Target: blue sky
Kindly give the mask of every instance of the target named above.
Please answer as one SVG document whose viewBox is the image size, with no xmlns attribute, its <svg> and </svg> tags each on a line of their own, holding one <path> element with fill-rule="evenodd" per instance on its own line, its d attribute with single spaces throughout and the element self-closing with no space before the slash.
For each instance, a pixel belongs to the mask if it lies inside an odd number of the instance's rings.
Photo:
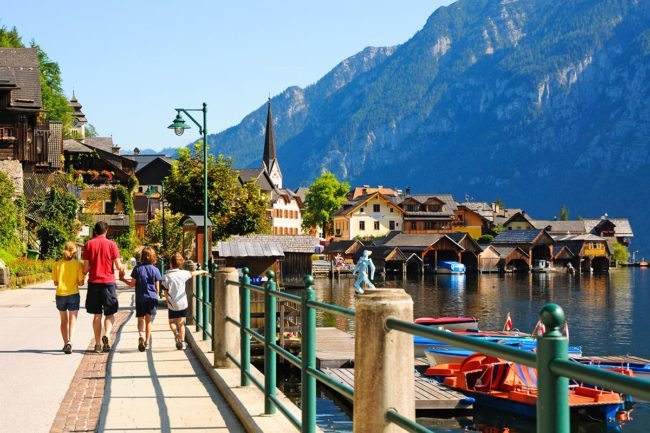
<svg viewBox="0 0 650 433">
<path fill-rule="evenodd" d="M 216 132 L 238 123 L 244 116 L 264 103 L 269 93 L 274 96 L 291 85 L 305 86 L 314 82 L 342 60 L 369 46 L 388 46 L 404 42 L 423 26 L 429 15 L 439 6 L 449 4 L 452 0 L 373 0 L 334 0 L 318 2 L 292 0 L 270 1 L 257 0 L 220 2 L 205 0 L 174 2 L 164 0 L 58 1 L 22 1 L 3 4 L 1 25 L 16 26 L 26 42 L 34 38 L 61 67 L 66 94 L 71 95 L 73 87 L 87 117 L 102 135 L 112 135 L 115 141 L 124 148 L 140 147 L 158 149 L 185 144 L 195 138 L 190 136 L 177 137 L 165 128 L 174 117 L 173 106 L 198 107 L 204 101 L 209 104 L 208 131 Z"/>
</svg>

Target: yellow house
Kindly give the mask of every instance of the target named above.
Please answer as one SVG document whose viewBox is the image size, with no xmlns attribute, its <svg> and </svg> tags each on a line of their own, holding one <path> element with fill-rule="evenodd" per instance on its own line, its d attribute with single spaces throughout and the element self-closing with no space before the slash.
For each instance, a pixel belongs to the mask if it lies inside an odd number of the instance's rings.
<svg viewBox="0 0 650 433">
<path fill-rule="evenodd" d="M 404 212 L 400 207 L 393 203 L 389 197 L 377 192 L 343 203 L 343 208 L 336 212 L 334 216 L 334 232 L 336 240 L 351 240 L 356 238 L 379 237 L 386 235 L 391 231 L 402 231 L 403 217 Z"/>
<path fill-rule="evenodd" d="M 534 222 L 524 211 L 518 212 L 511 216 L 508 220 L 503 223 L 503 227 L 507 230 L 532 230 L 536 229 Z"/>
</svg>

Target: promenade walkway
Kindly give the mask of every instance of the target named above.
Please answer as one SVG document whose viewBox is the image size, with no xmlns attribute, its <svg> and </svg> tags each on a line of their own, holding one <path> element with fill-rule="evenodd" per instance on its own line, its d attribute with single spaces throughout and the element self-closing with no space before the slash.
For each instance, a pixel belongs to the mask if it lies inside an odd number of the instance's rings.
<svg viewBox="0 0 650 433">
<path fill-rule="evenodd" d="M 120 310 L 116 316 L 116 324 L 113 336 L 113 351 L 109 354 L 96 354 L 86 350 L 93 347 L 91 317 L 81 308 L 73 355 L 63 355 L 54 298 L 54 287 L 50 282 L 24 289 L 0 291 L 0 402 L 0 432 L 7 432 L 160 432 L 240 432 L 244 430 L 191 351 L 175 349 L 172 334 L 167 328 L 167 313 L 163 308 L 154 322 L 151 350 L 142 353 L 137 350 L 137 333 L 133 290 L 119 286 Z M 81 291 L 83 305 L 86 289 Z"/>
</svg>

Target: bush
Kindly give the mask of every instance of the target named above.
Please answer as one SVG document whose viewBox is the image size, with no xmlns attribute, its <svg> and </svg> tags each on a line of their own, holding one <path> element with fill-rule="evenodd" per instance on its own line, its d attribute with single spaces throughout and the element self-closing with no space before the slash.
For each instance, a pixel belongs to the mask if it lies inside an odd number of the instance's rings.
<svg viewBox="0 0 650 433">
<path fill-rule="evenodd" d="M 480 236 L 477 241 L 480 244 L 490 244 L 494 240 L 494 236 L 487 234 Z"/>
<path fill-rule="evenodd" d="M 19 230 L 23 225 L 21 220 L 22 216 L 21 210 L 17 203 L 18 202 L 15 198 L 15 191 L 14 184 L 4 172 L 0 172 L 0 247 L 13 256 L 17 256 L 22 255 L 24 248 L 21 240 L 19 236 Z"/>
<path fill-rule="evenodd" d="M 618 243 L 614 243 L 612 246 L 612 254 L 613 258 L 616 262 L 619 265 L 628 261 L 630 255 L 628 249 L 625 245 Z"/>
<path fill-rule="evenodd" d="M 70 238 L 70 230 L 59 221 L 51 220 L 45 220 L 42 223 L 38 231 L 38 236 L 40 240 L 40 249 L 41 257 L 46 258 L 59 259 L 61 256 L 63 246 Z"/>
</svg>

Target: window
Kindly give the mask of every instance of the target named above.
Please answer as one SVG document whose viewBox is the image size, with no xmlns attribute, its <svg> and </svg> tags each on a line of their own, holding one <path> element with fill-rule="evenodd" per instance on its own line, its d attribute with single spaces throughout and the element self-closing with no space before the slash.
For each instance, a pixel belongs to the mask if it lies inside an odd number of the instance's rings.
<svg viewBox="0 0 650 433">
<path fill-rule="evenodd" d="M 375 221 L 374 224 L 374 230 L 380 230 L 380 223 L 377 221 Z"/>
<path fill-rule="evenodd" d="M 389 221 L 389 229 L 391 230 L 395 230 L 396 227 L 395 222 L 396 221 Z"/>
<path fill-rule="evenodd" d="M 373 207 L 373 212 L 378 213 L 379 213 L 381 209 L 380 204 L 374 204 Z"/>
<path fill-rule="evenodd" d="M 435 226 L 434 222 L 430 221 L 425 221 L 424 224 L 424 229 L 427 230 L 431 230 L 435 228 Z"/>
<path fill-rule="evenodd" d="M 390 214 L 391 213 L 395 212 L 394 211 L 394 210 L 391 206 L 389 209 Z"/>
<path fill-rule="evenodd" d="M 458 217 L 458 221 L 462 223 L 464 222 L 464 215 L 462 214 L 458 214 L 457 217 Z"/>
<path fill-rule="evenodd" d="M 0 140 L 15 140 L 16 138 L 16 129 L 11 127 L 0 127 Z"/>
<path fill-rule="evenodd" d="M 362 208 L 364 207 L 360 208 L 360 213 L 364 213 L 364 208 Z"/>
<path fill-rule="evenodd" d="M 432 212 L 440 212 L 442 208 L 442 206 L 438 204 L 434 205 L 428 205 L 427 207 L 427 211 Z"/>
<path fill-rule="evenodd" d="M 418 206 L 413 204 L 410 204 L 406 205 L 406 210 L 410 212 L 413 212 L 418 210 Z"/>
<path fill-rule="evenodd" d="M 411 222 L 411 230 L 417 230 L 417 222 Z"/>
<path fill-rule="evenodd" d="M 359 221 L 359 230 L 361 231 L 365 231 L 365 221 Z"/>
</svg>

